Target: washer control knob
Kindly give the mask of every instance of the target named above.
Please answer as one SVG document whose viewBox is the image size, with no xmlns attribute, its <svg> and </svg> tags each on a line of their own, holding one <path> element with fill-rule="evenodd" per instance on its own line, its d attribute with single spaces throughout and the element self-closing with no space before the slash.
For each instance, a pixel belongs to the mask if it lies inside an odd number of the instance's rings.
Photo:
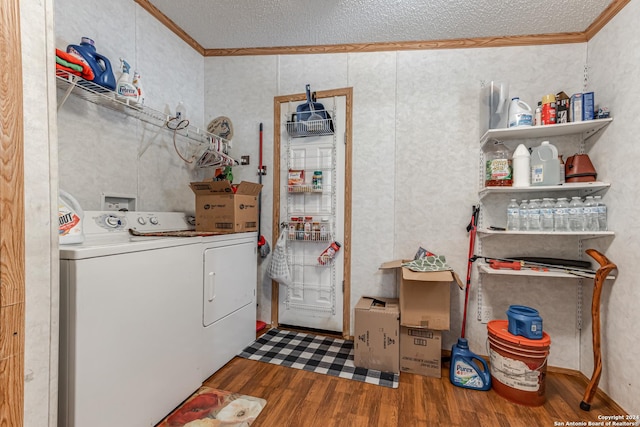
<svg viewBox="0 0 640 427">
<path fill-rule="evenodd" d="M 115 228 L 122 224 L 121 223 L 120 219 L 116 216 L 110 215 L 105 218 L 105 223 L 108 227 L 113 228 Z"/>
<path fill-rule="evenodd" d="M 141 217 L 139 217 L 138 216 L 137 221 L 140 225 L 145 225 L 146 223 L 146 222 L 145 218 Z"/>
<path fill-rule="evenodd" d="M 157 217 L 151 217 L 149 220 L 150 223 L 154 225 L 158 225 L 158 221 L 159 222 Z"/>
</svg>

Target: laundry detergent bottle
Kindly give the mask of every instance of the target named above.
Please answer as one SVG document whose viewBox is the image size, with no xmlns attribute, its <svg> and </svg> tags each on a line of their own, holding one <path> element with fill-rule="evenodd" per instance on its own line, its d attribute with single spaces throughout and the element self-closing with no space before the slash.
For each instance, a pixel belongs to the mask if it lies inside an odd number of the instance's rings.
<svg viewBox="0 0 640 427">
<path fill-rule="evenodd" d="M 491 389 L 491 379 L 488 366 L 485 360 L 469 350 L 468 341 L 464 338 L 459 338 L 457 343 L 452 348 L 451 353 L 450 380 L 453 385 L 464 388 L 485 391 Z"/>
<path fill-rule="evenodd" d="M 116 90 L 116 81 L 112 69 L 111 64 L 107 57 L 102 55 L 97 52 L 93 40 L 87 37 L 82 37 L 80 45 L 67 45 L 67 52 L 76 56 L 90 66 L 95 76 L 93 82 L 110 90 Z"/>
<path fill-rule="evenodd" d="M 65 191 L 60 189 L 59 191 L 58 204 L 59 234 L 59 244 L 69 244 L 82 243 L 84 239 L 83 225 L 84 215 L 82 208 L 75 198 Z"/>
</svg>

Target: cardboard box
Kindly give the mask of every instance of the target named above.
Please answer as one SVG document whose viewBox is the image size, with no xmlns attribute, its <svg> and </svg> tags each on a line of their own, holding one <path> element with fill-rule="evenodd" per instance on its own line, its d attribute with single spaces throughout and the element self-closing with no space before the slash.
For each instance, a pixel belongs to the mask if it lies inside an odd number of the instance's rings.
<svg viewBox="0 0 640 427">
<path fill-rule="evenodd" d="M 570 122 L 577 122 L 582 121 L 582 93 L 578 93 L 571 96 L 569 118 Z"/>
<path fill-rule="evenodd" d="M 354 366 L 386 372 L 400 373 L 399 361 L 400 353 L 399 321 L 400 315 L 398 299 L 361 297 L 355 308 L 354 362 Z"/>
<path fill-rule="evenodd" d="M 439 378 L 441 377 L 441 366 L 442 340 L 440 331 L 425 329 L 412 328 L 401 326 L 400 345 L 400 371 L 410 373 Z"/>
<path fill-rule="evenodd" d="M 190 187 L 195 194 L 196 212 L 196 231 L 231 233 L 257 231 L 258 213 L 258 196 L 263 185 L 244 181 L 239 184 L 235 194 L 229 181 L 190 182 Z"/>
<path fill-rule="evenodd" d="M 570 97 L 564 92 L 562 91 L 556 94 L 556 124 L 561 123 L 569 123 L 569 117 Z"/>
<path fill-rule="evenodd" d="M 463 284 L 457 274 L 453 271 L 421 272 L 415 272 L 400 265 L 406 261 L 398 260 L 385 263 L 379 268 L 384 269 L 396 269 L 400 292 L 400 322 L 402 326 L 439 330 L 450 330 L 450 288 L 452 283 L 456 283 L 463 290 Z"/>
</svg>

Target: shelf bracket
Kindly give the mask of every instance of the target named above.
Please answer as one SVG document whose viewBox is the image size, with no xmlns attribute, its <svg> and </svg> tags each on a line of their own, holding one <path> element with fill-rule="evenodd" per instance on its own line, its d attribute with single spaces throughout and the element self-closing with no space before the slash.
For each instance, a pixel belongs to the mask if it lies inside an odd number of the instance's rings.
<svg viewBox="0 0 640 427">
<path fill-rule="evenodd" d="M 58 103 L 57 111 L 59 111 L 65 103 L 68 98 L 77 84 L 77 80 L 73 78 L 72 78 L 69 85 L 64 94 L 59 104 Z"/>
</svg>

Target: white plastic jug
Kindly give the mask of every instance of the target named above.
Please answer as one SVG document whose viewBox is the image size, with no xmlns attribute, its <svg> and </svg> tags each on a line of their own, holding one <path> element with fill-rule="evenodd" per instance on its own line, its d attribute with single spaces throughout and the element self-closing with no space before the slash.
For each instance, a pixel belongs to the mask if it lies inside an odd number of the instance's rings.
<svg viewBox="0 0 640 427">
<path fill-rule="evenodd" d="M 59 230 L 59 244 L 70 244 L 81 243 L 84 241 L 83 222 L 84 214 L 79 202 L 72 196 L 61 188 L 59 191 L 58 206 Z"/>
<path fill-rule="evenodd" d="M 528 104 L 521 100 L 517 97 L 513 97 L 511 102 L 509 106 L 509 114 L 508 127 L 531 126 L 533 125 L 533 112 L 531 108 Z"/>
<path fill-rule="evenodd" d="M 547 186 L 558 185 L 561 183 L 560 178 L 559 166 L 560 162 L 558 156 L 557 148 L 548 141 L 543 141 L 539 147 L 533 147 L 530 159 L 531 169 L 531 186 Z"/>
<path fill-rule="evenodd" d="M 531 172 L 530 163 L 530 155 L 529 151 L 524 144 L 519 144 L 514 153 L 512 161 L 513 169 L 513 187 L 529 187 L 530 185 Z"/>
</svg>

